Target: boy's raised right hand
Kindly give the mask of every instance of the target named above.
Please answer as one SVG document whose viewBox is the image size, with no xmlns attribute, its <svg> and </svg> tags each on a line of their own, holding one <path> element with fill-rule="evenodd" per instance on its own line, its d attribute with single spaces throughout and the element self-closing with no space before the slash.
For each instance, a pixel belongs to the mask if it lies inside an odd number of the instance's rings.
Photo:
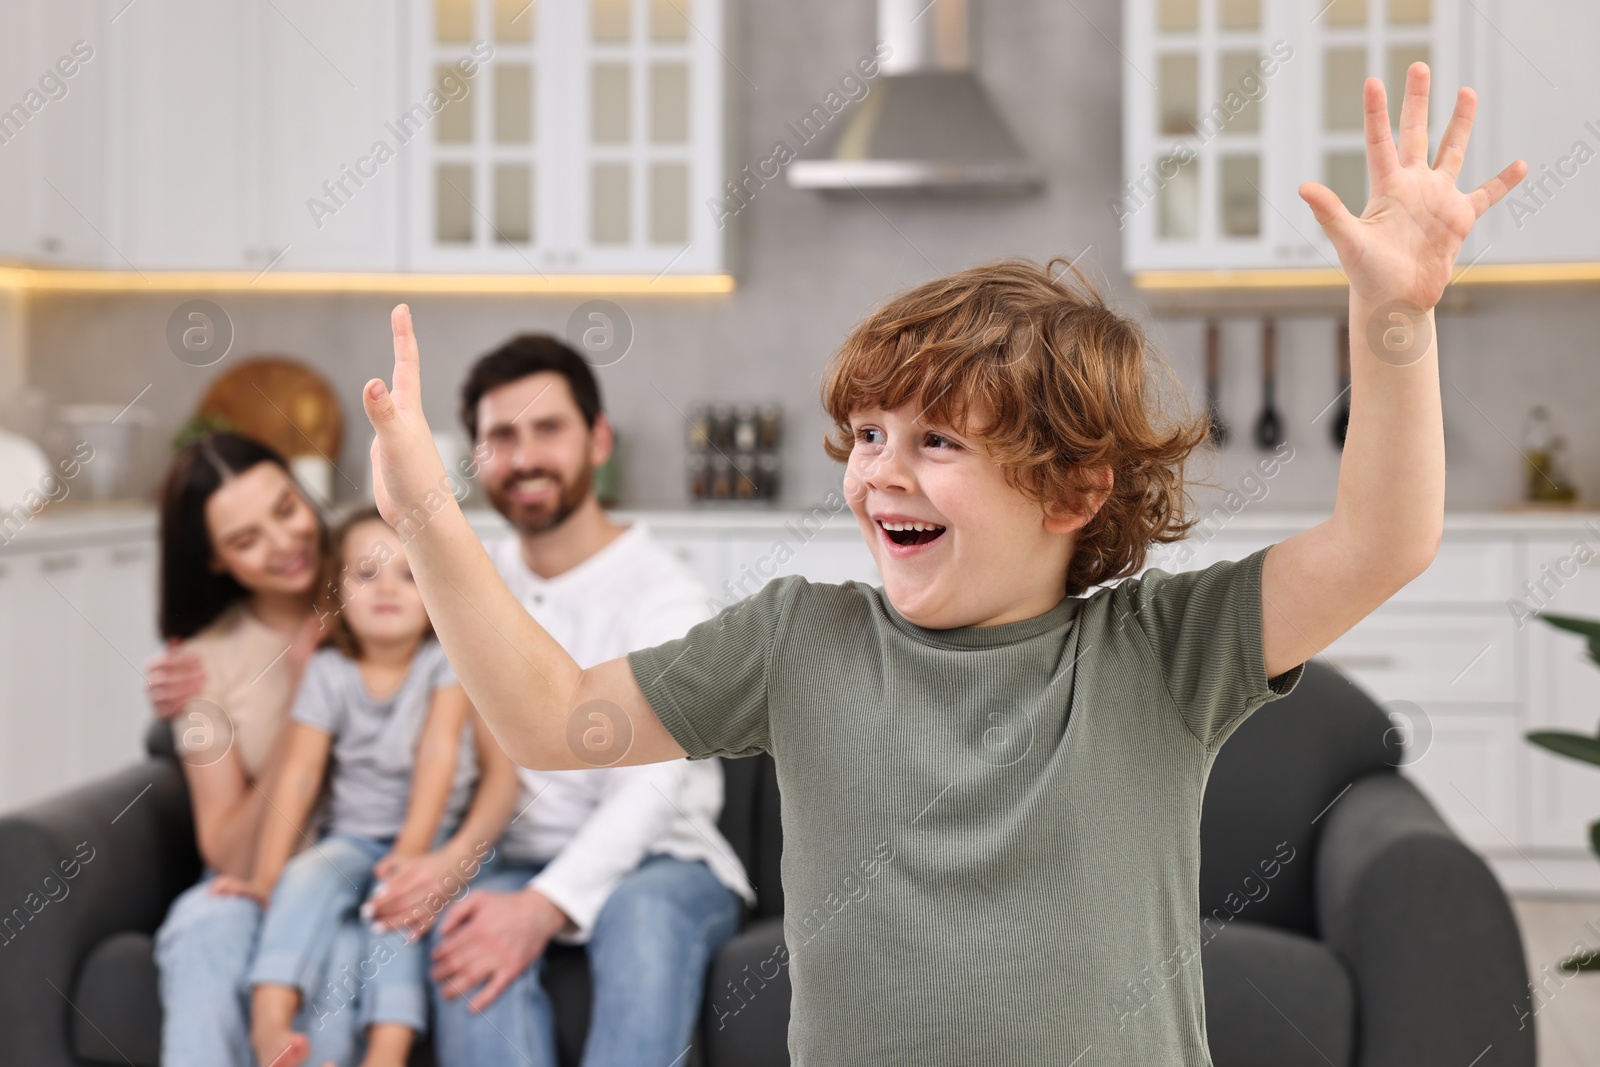
<svg viewBox="0 0 1600 1067">
<path fill-rule="evenodd" d="M 408 305 L 398 304 L 391 313 L 394 355 L 392 390 L 376 377 L 363 389 L 363 406 L 376 434 L 371 451 L 375 503 L 386 522 L 395 527 L 403 517 L 415 515 L 421 506 L 427 515 L 439 508 L 438 493 L 451 496 L 448 477 L 424 415 L 421 401 L 419 354 Z"/>
</svg>

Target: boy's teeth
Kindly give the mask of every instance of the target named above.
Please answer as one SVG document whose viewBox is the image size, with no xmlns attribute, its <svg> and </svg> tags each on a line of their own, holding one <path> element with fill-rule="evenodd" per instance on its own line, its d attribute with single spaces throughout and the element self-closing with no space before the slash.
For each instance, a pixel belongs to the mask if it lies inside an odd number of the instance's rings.
<svg viewBox="0 0 1600 1067">
<path fill-rule="evenodd" d="M 944 529 L 940 525 L 928 523 L 913 522 L 909 523 L 900 523 L 884 521 L 880 523 L 884 529 L 892 531 L 918 531 L 929 532 Z"/>
</svg>

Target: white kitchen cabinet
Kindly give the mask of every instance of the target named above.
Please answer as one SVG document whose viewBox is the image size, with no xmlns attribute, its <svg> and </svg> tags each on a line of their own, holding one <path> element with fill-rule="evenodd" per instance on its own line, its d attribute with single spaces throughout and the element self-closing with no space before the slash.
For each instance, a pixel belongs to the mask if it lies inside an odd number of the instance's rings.
<svg viewBox="0 0 1600 1067">
<path fill-rule="evenodd" d="M 446 102 L 436 116 L 419 117 L 419 131 L 408 147 L 410 267 L 415 270 L 562 273 L 704 273 L 723 269 L 723 241 L 706 202 L 723 196 L 723 21 L 721 0 L 587 0 L 531 5 L 515 0 L 421 0 L 412 7 L 408 107 L 437 91 Z M 459 73 L 462 61 L 477 68 L 469 79 Z"/>
<path fill-rule="evenodd" d="M 1382 76 L 1391 94 L 1391 120 L 1396 123 L 1406 67 L 1416 58 L 1428 62 L 1434 71 L 1430 127 L 1437 135 L 1447 122 L 1461 74 L 1462 35 L 1457 0 L 1130 0 L 1124 15 L 1124 186 L 1107 204 L 1123 233 L 1125 265 L 1130 271 L 1337 267 L 1337 258 L 1296 189 L 1309 179 L 1329 185 L 1358 214 L 1364 206 L 1367 192 L 1362 127 L 1362 83 L 1367 76 Z"/>
<path fill-rule="evenodd" d="M 1508 0 L 1475 0 L 1462 11 L 1473 64 L 1473 82 L 1483 101 L 1462 185 L 1484 181 L 1513 159 L 1522 158 L 1529 164 L 1529 176 L 1478 224 L 1484 241 L 1481 263 L 1600 262 L 1600 67 L 1594 60 L 1593 46 L 1600 37 L 1600 6 L 1589 0 L 1541 0 L 1533 4 Z"/>
<path fill-rule="evenodd" d="M 402 118 L 402 66 L 401 33 L 405 7 L 390 0 L 349 0 L 335 5 L 315 0 L 273 0 L 263 12 L 259 43 L 267 86 L 261 125 L 263 233 L 256 255 L 260 268 L 272 261 L 274 271 L 339 270 L 397 271 L 401 265 L 401 213 L 406 176 L 402 145 L 389 126 Z"/>
<path fill-rule="evenodd" d="M 120 269 L 161 270 L 204 269 L 233 270 L 260 269 L 265 266 L 261 187 L 265 166 L 259 134 L 265 98 L 283 87 L 265 82 L 261 38 L 264 18 L 273 17 L 271 6 L 251 3 L 215 3 L 208 0 L 140 0 L 105 28 L 107 63 L 114 70 L 108 134 L 109 182 L 115 197 L 114 225 L 108 233 L 117 253 L 107 264 Z M 300 117 L 305 124 L 322 121 L 316 108 Z"/>
<path fill-rule="evenodd" d="M 1584 639 L 1530 618 L 1524 628 L 1528 651 L 1528 699 L 1522 725 L 1524 730 L 1554 729 L 1594 734 L 1600 726 L 1600 667 L 1587 658 Z M 1527 834 L 1530 845 L 1568 848 L 1586 846 L 1588 823 L 1600 818 L 1600 767 L 1564 758 L 1528 744 Z M 1545 596 L 1524 598 L 1527 604 L 1558 614 L 1600 619 L 1600 564 L 1561 566 L 1561 561 L 1573 558 L 1573 539 L 1530 540 L 1527 547 L 1527 580 Z"/>
<path fill-rule="evenodd" d="M 138 758 L 150 717 L 141 674 L 144 661 L 160 647 L 155 628 L 155 554 L 148 526 L 108 537 L 20 540 L 0 550 L 0 810 L 9 810 L 105 774 Z"/>
<path fill-rule="evenodd" d="M 1423 791 L 1449 825 L 1469 844 L 1489 854 L 1515 852 L 1522 838 L 1519 828 L 1515 753 L 1521 741 L 1514 713 L 1486 714 L 1434 707 L 1429 710 L 1426 735 L 1417 746 L 1418 756 L 1409 759 L 1401 771 Z"/>
<path fill-rule="evenodd" d="M 30 0 L 10 5 L 1 19 L 0 51 L 0 195 L 6 204 L 5 219 L 0 222 L 0 256 L 58 266 L 100 266 L 115 257 L 106 235 L 110 227 L 104 152 L 109 76 L 105 53 L 106 0 Z"/>
</svg>

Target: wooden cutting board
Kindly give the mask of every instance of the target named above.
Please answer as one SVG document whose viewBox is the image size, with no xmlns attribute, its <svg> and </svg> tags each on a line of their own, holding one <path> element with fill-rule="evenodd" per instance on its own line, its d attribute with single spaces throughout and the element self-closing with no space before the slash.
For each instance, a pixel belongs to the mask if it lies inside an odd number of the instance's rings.
<svg viewBox="0 0 1600 1067">
<path fill-rule="evenodd" d="M 225 419 L 242 434 L 267 444 L 288 458 L 303 455 L 321 455 L 336 463 L 342 443 L 342 416 L 334 391 L 325 378 L 302 362 L 284 356 L 266 355 L 248 358 L 217 378 L 200 402 L 196 415 Z"/>
</svg>

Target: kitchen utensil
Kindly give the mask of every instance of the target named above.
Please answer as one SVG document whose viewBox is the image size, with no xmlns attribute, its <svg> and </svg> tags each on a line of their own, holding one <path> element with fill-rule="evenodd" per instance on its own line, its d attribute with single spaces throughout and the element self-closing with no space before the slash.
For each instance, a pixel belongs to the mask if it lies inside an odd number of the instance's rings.
<svg viewBox="0 0 1600 1067">
<path fill-rule="evenodd" d="M 1269 317 L 1262 320 L 1261 351 L 1262 383 L 1263 400 L 1262 408 L 1255 425 L 1255 441 L 1262 450 L 1270 451 L 1276 448 L 1284 439 L 1281 420 L 1274 406 L 1275 376 L 1275 321 Z"/>
<path fill-rule="evenodd" d="M 289 458 L 300 455 L 320 455 L 336 463 L 342 442 L 342 415 L 334 391 L 325 378 L 309 367 L 288 357 L 265 356 L 248 359 L 217 378 L 204 396 L 195 414 L 225 419 L 242 434 L 268 445 Z"/>
<path fill-rule="evenodd" d="M 1221 372 L 1220 327 L 1215 319 L 1208 319 L 1206 323 L 1205 344 L 1205 379 L 1210 439 L 1217 448 L 1225 447 L 1228 436 L 1228 428 L 1221 412 L 1220 402 Z"/>
<path fill-rule="evenodd" d="M 1350 412 L 1350 343 L 1348 319 L 1341 319 L 1339 324 L 1336 359 L 1338 370 L 1338 383 L 1340 387 L 1339 407 L 1332 426 L 1332 433 L 1335 444 L 1342 449 L 1346 441 Z"/>
<path fill-rule="evenodd" d="M 152 415 L 143 409 L 112 404 L 74 404 L 61 406 L 57 413 L 57 436 L 60 458 L 75 453 L 83 443 L 92 449 L 92 458 L 83 463 L 82 471 L 72 486 L 72 492 L 90 500 L 126 499 L 137 495 L 147 488 L 142 485 L 144 446 Z"/>
</svg>

